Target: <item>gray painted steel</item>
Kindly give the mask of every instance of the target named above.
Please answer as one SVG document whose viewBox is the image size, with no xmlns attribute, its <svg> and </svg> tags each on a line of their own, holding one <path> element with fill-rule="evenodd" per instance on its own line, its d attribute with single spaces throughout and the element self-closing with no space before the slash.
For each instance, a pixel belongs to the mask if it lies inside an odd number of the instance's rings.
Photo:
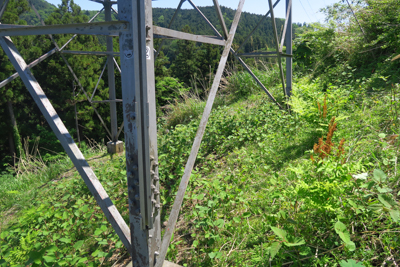
<svg viewBox="0 0 400 267">
<path fill-rule="evenodd" d="M 145 13 L 145 4 L 143 0 L 118 0 L 119 20 L 128 21 L 131 26 L 128 32 L 121 32 L 119 38 L 120 45 L 121 77 L 123 104 L 124 127 L 126 154 L 126 164 L 128 188 L 128 193 L 129 215 L 132 244 L 131 248 L 128 250 L 132 258 L 134 267 L 149 267 L 148 229 L 151 228 L 151 214 L 148 213 L 148 204 L 151 204 L 150 183 L 150 171 L 149 138 L 148 132 L 149 128 L 148 119 L 147 81 L 146 60 L 146 36 Z"/>
<path fill-rule="evenodd" d="M 281 81 L 286 95 L 290 95 L 292 83 L 292 49 L 291 0 L 286 0 L 286 18 L 284 33 L 279 44 L 273 9 L 281 0 L 277 0 L 274 4 L 269 0 L 270 11 L 262 18 L 255 28 L 245 39 L 238 50 L 242 47 L 262 22 L 271 13 L 277 52 L 262 52 L 237 54 L 231 47 L 245 0 L 240 1 L 229 35 L 217 0 L 213 0 L 217 15 L 226 41 L 214 26 L 194 4 L 192 0 L 188 1 L 212 29 L 217 36 L 205 36 L 185 33 L 161 27 L 153 26 L 151 0 L 118 0 L 119 14 L 119 21 L 111 22 L 111 11 L 118 12 L 110 6 L 117 2 L 96 0 L 105 6 L 106 22 L 85 24 L 38 26 L 0 25 L 0 36 L 69 33 L 77 33 L 59 49 L 54 41 L 56 47 L 27 66 L 12 43 L 4 37 L 0 37 L 0 43 L 19 72 L 0 83 L 0 88 L 20 75 L 47 119 L 88 186 L 129 252 L 133 260 L 132 266 L 162 266 L 171 237 L 174 230 L 187 186 L 218 88 L 226 63 L 230 51 L 267 94 L 274 103 L 283 108 L 239 56 L 267 57 L 276 56 L 279 62 Z M 160 187 L 158 175 L 157 136 L 155 97 L 154 60 L 158 54 L 153 47 L 153 41 L 155 37 L 180 39 L 225 46 L 207 102 L 177 194 L 164 237 L 161 244 L 160 205 L 159 193 Z M 59 51 L 75 80 L 114 142 L 124 128 L 126 147 L 126 162 L 128 189 L 130 231 L 118 212 L 112 204 L 101 185 L 79 151 L 52 107 L 28 69 Z M 107 65 L 110 91 L 108 100 L 92 101 L 97 85 L 90 99 L 63 54 L 68 54 L 107 56 L 107 61 L 99 78 L 100 80 Z M 121 68 L 117 65 L 112 45 L 112 37 L 107 37 L 107 51 L 62 51 L 78 34 L 89 34 L 119 36 Z M 124 120 L 118 130 L 116 122 L 116 102 L 122 101 L 115 98 L 114 66 L 121 72 L 123 112 Z M 93 103 L 110 103 L 111 108 L 110 112 L 112 124 L 110 132 L 95 108 Z M 287 87 L 285 88 L 281 57 L 287 57 Z M 186 0 L 181 0 L 168 28 L 170 28 L 182 5 Z M 286 40 L 287 52 L 282 54 L 283 40 Z M 0 0 L 0 18 L 3 4 L 9 0 Z M 91 22 L 104 9 L 102 9 L 88 22 Z M 164 43 L 162 39 L 159 51 Z"/>
<path fill-rule="evenodd" d="M 114 63 L 118 70 L 120 74 L 121 72 L 121 70 L 116 60 L 115 59 L 114 57 L 113 59 Z"/>
<path fill-rule="evenodd" d="M 187 162 L 185 168 L 173 206 L 171 211 L 166 229 L 162 241 L 160 254 L 157 262 L 155 266 L 157 267 L 161 267 L 166 255 L 173 231 L 174 231 L 175 227 L 188 183 L 198 152 L 205 130 L 209 117 L 211 113 L 212 107 L 220 82 L 232 44 L 240 18 L 245 0 L 240 0 L 237 11 L 236 11 L 228 37 L 226 44 L 222 53 L 221 58 L 207 101 L 193 145 Z"/>
<path fill-rule="evenodd" d="M 208 36 L 196 35 L 188 33 L 173 30 L 161 27 L 155 26 L 153 26 L 153 33 L 160 36 L 160 38 L 163 36 L 172 38 L 177 39 L 193 41 L 197 42 L 213 44 L 223 46 L 225 45 L 225 40 L 222 40 L 218 37 Z"/>
<path fill-rule="evenodd" d="M 271 8 L 260 20 L 259 22 L 253 30 L 249 33 L 241 44 L 240 44 L 238 49 L 237 50 L 237 51 L 241 51 L 240 50 L 247 41 L 248 41 L 255 31 L 268 16 L 270 14 L 271 10 Z M 281 1 L 279 0 L 278 0 L 274 3 L 273 8 L 277 7 L 275 6 Z"/>
<path fill-rule="evenodd" d="M 92 103 L 111 103 L 115 102 L 113 103 L 119 102 L 123 102 L 122 99 L 114 99 L 112 100 L 104 100 L 96 101 L 92 101 Z"/>
<path fill-rule="evenodd" d="M 155 62 L 153 50 L 154 50 L 153 39 L 152 1 L 153 0 L 145 0 L 146 6 L 145 10 L 146 36 L 146 60 L 147 82 L 148 105 L 149 123 L 149 148 L 148 146 L 151 162 L 151 180 L 150 184 L 151 190 L 151 199 L 153 204 L 151 213 L 153 222 L 153 226 L 149 231 L 149 241 L 148 245 L 149 249 L 149 265 L 153 267 L 157 260 L 157 256 L 161 245 L 161 226 L 160 217 L 161 213 L 160 198 L 160 187 L 159 174 L 158 159 L 157 136 L 156 100 L 155 83 L 155 77 L 154 66 Z"/>
<path fill-rule="evenodd" d="M 271 100 L 281 109 L 283 109 L 282 107 L 257 77 L 245 63 L 231 47 L 230 51 L 235 57 L 239 62 L 252 77 L 266 93 Z M 203 18 L 209 26 L 213 29 L 216 34 L 222 37 L 212 24 L 191 0 L 188 0 L 189 2 L 193 7 Z M 263 52 L 267 54 L 277 54 L 277 52 Z M 275 5 L 279 2 L 279 1 L 280 0 L 276 1 Z M 257 27 L 258 27 L 260 23 L 256 26 Z M 246 54 L 250 54 L 252 53 L 248 53 Z M 266 13 L 269 14 L 269 13 L 270 12 Z"/>
<path fill-rule="evenodd" d="M 8 4 L 9 0 L 0 0 L 0 21 L 2 17 Z"/>
<path fill-rule="evenodd" d="M 292 4 L 291 1 L 293 0 L 289 0 L 287 3 L 288 0 L 286 0 L 286 15 L 285 18 L 286 18 L 283 32 L 282 33 L 281 39 L 279 52 L 283 53 L 283 45 L 286 38 L 286 32 L 288 25 L 289 19 L 288 21 L 289 14 L 291 11 Z"/>
<path fill-rule="evenodd" d="M 74 34 L 71 38 L 71 39 L 66 42 L 60 49 L 61 50 L 63 50 L 77 35 L 78 34 Z M 92 23 L 92 21 L 105 9 L 103 8 L 99 10 L 88 22 L 88 23 Z"/>
<path fill-rule="evenodd" d="M 110 109 L 110 113 L 111 135 L 111 142 L 118 142 L 117 134 L 118 130 L 117 119 L 117 113 L 116 102 L 111 100 L 116 100 L 115 81 L 115 76 L 114 71 L 115 73 L 113 58 L 112 54 L 113 52 L 113 37 L 107 35 L 106 40 L 107 53 L 109 53 L 107 56 L 107 61 L 108 81 L 109 91 Z M 104 1 L 103 4 L 104 4 L 105 18 L 106 22 L 112 22 L 111 11 L 111 5 L 112 5 L 110 1 Z"/>
<path fill-rule="evenodd" d="M 214 6 L 216 10 L 218 18 L 220 22 L 222 28 L 223 34 L 226 40 L 228 37 L 228 32 L 223 16 L 219 5 L 218 0 L 213 0 Z"/>
<path fill-rule="evenodd" d="M 283 110 L 282 106 L 281 106 L 273 96 L 262 83 L 257 77 L 250 69 L 240 57 L 239 57 L 232 48 L 231 51 L 235 57 L 239 62 L 249 73 L 257 83 L 265 92 L 268 96 L 279 108 Z"/>
<path fill-rule="evenodd" d="M 75 82 L 79 85 L 80 88 L 84 93 L 87 98 L 88 96 L 80 82 L 72 68 L 68 61 L 63 54 L 60 54 L 64 62 L 74 78 Z M 97 110 L 93 105 L 91 102 L 90 104 L 101 122 L 103 126 L 106 130 L 110 136 L 112 136 L 111 135 L 103 120 Z M 40 15 L 36 9 L 33 4 L 31 6 L 32 8 L 35 12 L 39 20 L 40 21 L 41 21 L 42 26 L 46 26 L 44 22 L 41 18 Z M 59 46 L 58 45 L 52 35 L 53 34 L 49 34 L 49 36 L 51 40 L 56 48 L 56 49 L 60 50 Z"/>
<path fill-rule="evenodd" d="M 186 0 L 181 0 L 177 8 L 174 13 L 168 26 L 168 28 L 171 28 L 172 24 L 176 17 L 176 16 L 180 10 L 182 5 Z M 159 54 L 159 52 L 162 48 L 163 44 L 164 46 L 165 39 L 161 40 L 161 41 L 157 50 L 155 53 L 154 60 L 156 60 Z"/>
<path fill-rule="evenodd" d="M 125 246 L 130 249 L 131 245 L 129 229 L 122 217 L 110 199 L 99 181 L 93 171 L 88 164 L 83 155 L 73 140 L 71 136 L 38 83 L 30 71 L 17 49 L 8 37 L 0 37 L 0 44 L 6 54 L 19 74 L 28 90 L 63 147 L 83 179 L 107 218 Z"/>
<path fill-rule="evenodd" d="M 95 102 L 96 101 L 92 101 L 94 96 L 95 96 L 95 94 L 97 90 L 98 86 L 100 82 L 106 67 L 107 67 L 108 59 L 109 58 L 107 58 L 103 68 L 101 72 L 95 87 L 93 91 L 92 95 L 89 101 L 91 102 Z"/>
<path fill-rule="evenodd" d="M 64 50 L 59 52 L 63 54 L 68 54 L 85 55 L 102 56 L 106 56 L 110 55 L 114 57 L 119 56 L 120 54 L 119 52 L 115 52 L 101 51 L 81 51 Z"/>
<path fill-rule="evenodd" d="M 64 49 L 77 35 L 76 34 L 70 38 L 60 49 L 55 48 L 51 50 L 37 59 L 28 64 L 28 67 L 31 68 L 35 66 L 49 57 L 55 53 Z M 16 72 L 8 78 L 4 80 L 0 83 L 0 88 L 1 88 L 19 76 L 18 72 Z M 99 11 L 87 22 L 89 23 L 93 21 L 101 12 L 103 9 Z"/>
<path fill-rule="evenodd" d="M 59 34 L 76 34 L 97 35 L 101 35 L 118 36 L 118 33 L 128 31 L 129 27 L 128 23 L 125 21 L 113 21 L 111 22 L 94 22 L 89 25 L 86 23 L 73 24 L 59 25 L 37 26 L 25 26 L 7 25 L 3 25 L 0 28 L 0 36 L 17 36 L 36 35 Z"/>
<path fill-rule="evenodd" d="M 190 0 L 187 1 L 192 5 L 192 6 L 203 18 L 207 24 L 211 27 L 215 34 L 221 38 L 222 38 L 222 36 L 218 31 L 213 25 L 205 16 L 194 3 Z"/>
<path fill-rule="evenodd" d="M 237 54 L 238 56 L 245 57 L 263 56 L 277 55 L 276 54 L 278 53 L 275 51 L 272 52 L 257 52 L 243 53 Z"/>
<path fill-rule="evenodd" d="M 292 0 L 286 0 L 286 9 L 291 11 L 287 14 L 286 20 L 288 21 L 288 27 L 286 33 L 286 54 L 293 56 L 292 55 L 293 51 L 292 44 L 292 38 L 293 40 L 292 31 Z M 292 81 L 293 73 L 292 69 L 293 59 L 290 57 L 286 57 L 286 94 L 289 98 L 290 97 L 292 93 Z"/>
<path fill-rule="evenodd" d="M 286 97 L 286 95 L 285 84 L 283 72 L 281 56 L 279 52 L 279 44 L 277 31 L 276 24 L 273 7 L 272 2 L 272 0 L 268 0 L 269 5 L 271 14 L 271 19 L 274 36 L 277 54 L 278 62 L 279 69 L 283 92 Z"/>
<path fill-rule="evenodd" d="M 37 59 L 33 61 L 29 64 L 27 66 L 28 68 L 32 68 L 52 55 L 57 52 L 57 48 L 55 48 L 51 50 Z M 19 73 L 17 72 L 15 73 L 6 79 L 1 82 L 0 83 L 0 88 L 4 87 L 6 85 L 10 82 L 19 77 Z"/>
</svg>

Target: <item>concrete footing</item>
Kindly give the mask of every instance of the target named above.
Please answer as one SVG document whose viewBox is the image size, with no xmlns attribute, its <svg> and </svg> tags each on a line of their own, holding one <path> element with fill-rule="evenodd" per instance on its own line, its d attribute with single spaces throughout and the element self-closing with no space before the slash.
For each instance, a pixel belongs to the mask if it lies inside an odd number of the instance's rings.
<svg viewBox="0 0 400 267">
<path fill-rule="evenodd" d="M 110 154 L 119 154 L 123 153 L 124 149 L 123 142 L 121 141 L 117 141 L 115 142 L 111 141 L 107 143 L 107 152 Z"/>
<path fill-rule="evenodd" d="M 176 264 L 168 261 L 164 261 L 163 266 L 164 267 L 183 267 L 181 266 Z M 133 266 L 131 261 L 130 263 L 127 263 L 129 264 L 124 267 L 131 267 Z"/>
</svg>

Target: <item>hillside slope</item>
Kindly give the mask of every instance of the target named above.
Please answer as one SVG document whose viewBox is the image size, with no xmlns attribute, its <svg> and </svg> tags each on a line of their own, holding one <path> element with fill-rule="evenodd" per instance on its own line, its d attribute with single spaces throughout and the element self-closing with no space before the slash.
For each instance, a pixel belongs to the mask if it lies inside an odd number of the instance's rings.
<svg viewBox="0 0 400 267">
<path fill-rule="evenodd" d="M 360 92 L 355 99 L 347 87 L 333 87 L 326 93 L 321 92 L 319 84 L 305 79 L 296 81 L 292 103 L 293 115 L 278 110 L 255 85 L 247 74 L 238 73 L 229 78 L 230 86 L 220 93 L 206 131 L 168 256 L 170 261 L 191 266 L 269 266 L 299 266 L 342 265 L 353 260 L 362 262 L 362 266 L 375 266 L 398 259 L 400 242 L 396 235 L 399 230 L 399 175 L 397 169 L 397 159 L 399 144 L 397 123 L 387 116 L 387 109 L 394 110 L 388 94 L 383 92 L 373 94 Z M 38 191 L 34 201 L 18 213 L 19 222 L 2 229 L 0 237 L 1 261 L 12 265 L 33 262 L 35 266 L 69 266 L 111 266 L 117 260 L 116 255 L 127 255 L 125 250 L 79 176 L 75 174 L 73 179 L 51 182 L 44 192 Z M 193 109 L 188 113 L 183 112 L 186 105 L 197 103 L 200 111 L 203 101 L 186 99 L 172 108 L 168 116 L 160 121 L 159 136 L 160 177 L 162 182 L 163 222 L 167 219 L 199 121 L 200 113 Z M 95 163 L 93 167 L 116 206 L 127 221 L 126 187 L 124 157 L 117 157 L 108 161 Z M 17 199 L 24 193 L 8 188 L 7 196 Z M 184 119 L 191 115 L 190 120 L 172 127 L 175 115 Z M 244 98 L 238 85 L 242 85 L 254 93 Z M 1 204 L 1 214 L 11 206 Z M 272 91 L 279 95 L 279 86 Z"/>
</svg>

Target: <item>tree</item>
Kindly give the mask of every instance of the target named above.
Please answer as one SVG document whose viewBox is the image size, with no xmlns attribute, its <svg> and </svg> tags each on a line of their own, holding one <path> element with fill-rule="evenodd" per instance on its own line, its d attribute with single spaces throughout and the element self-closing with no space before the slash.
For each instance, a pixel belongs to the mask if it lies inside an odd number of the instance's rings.
<svg viewBox="0 0 400 267">
<path fill-rule="evenodd" d="M 1 88 L 0 89 L 0 126 L 3 130 L 0 134 L 2 142 L 0 145 L 0 152 L 1 158 L 5 159 L 8 163 L 12 162 L 12 156 L 18 156 L 22 149 L 20 134 L 17 124 L 16 115 L 14 111 L 14 105 L 21 103 L 27 96 L 26 92 L 21 92 L 21 81 L 16 81 Z M 26 0 L 18 0 L 9 2 L 2 18 L 2 23 L 7 24 L 14 24 L 25 25 L 26 21 L 18 19 L 20 15 L 29 10 L 29 6 Z M 15 72 L 14 68 L 2 49 L 0 49 L 0 79 L 1 81 L 5 79 Z M 31 46 L 29 41 L 33 38 L 29 37 L 14 37 L 13 41 L 20 51 L 23 56 L 27 56 L 28 50 Z M 6 157 L 7 145 L 10 157 Z M 8 140 L 8 146 L 6 141 L 4 140 Z"/>
<path fill-rule="evenodd" d="M 192 83 L 194 78 L 198 75 L 199 71 L 199 64 L 198 55 L 199 47 L 194 42 L 185 40 L 178 40 L 178 46 L 177 55 L 174 61 L 171 66 L 171 71 L 173 76 L 178 78 L 179 80 L 183 82 L 189 87 Z M 181 32 L 182 31 L 188 33 L 192 33 L 189 26 L 187 25 L 182 28 Z"/>
<path fill-rule="evenodd" d="M 35 68 L 34 73 L 41 86 L 70 131 L 75 132 L 74 122 L 75 113 L 74 109 L 75 99 L 73 95 L 73 85 L 77 86 L 77 91 L 79 94 L 76 100 L 79 104 L 78 111 L 79 122 L 81 126 L 82 135 L 89 136 L 96 140 L 100 140 L 104 138 L 106 134 L 92 107 L 88 102 L 84 94 L 77 85 L 61 54 L 56 54 L 37 68 Z M 93 92 L 106 59 L 93 56 L 65 55 L 65 58 L 89 96 L 91 96 Z M 89 19 L 82 11 L 80 7 L 71 0 L 63 0 L 62 3 L 45 21 L 46 25 L 84 23 Z M 64 49 L 68 50 L 89 51 L 99 51 L 103 50 L 104 45 L 102 46 L 96 36 L 84 35 L 79 35 Z M 99 84 L 93 100 L 99 100 L 108 99 L 108 88 L 104 87 L 103 79 Z M 109 108 L 107 104 L 94 104 L 106 123 L 109 119 Z M 53 36 L 59 46 L 64 44 L 73 36 L 70 34 L 59 34 Z M 41 44 L 37 44 L 42 50 L 47 51 L 55 47 L 49 39 L 48 41 Z M 42 145 L 51 147 L 55 150 L 55 139 L 51 140 L 43 140 Z M 37 123 L 38 127 L 45 127 L 46 131 L 52 132 L 41 118 Z"/>
</svg>

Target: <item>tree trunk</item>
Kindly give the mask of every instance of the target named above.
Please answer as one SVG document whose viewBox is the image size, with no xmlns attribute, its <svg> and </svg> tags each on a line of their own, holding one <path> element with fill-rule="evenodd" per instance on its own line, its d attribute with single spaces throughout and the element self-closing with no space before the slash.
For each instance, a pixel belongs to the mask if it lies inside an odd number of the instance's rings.
<svg viewBox="0 0 400 267">
<path fill-rule="evenodd" d="M 16 153 L 14 143 L 13 133 L 10 130 L 8 134 L 9 136 L 9 147 L 10 153 L 13 159 L 16 155 Z"/>
<path fill-rule="evenodd" d="M 19 157 L 21 152 L 22 152 L 22 145 L 18 129 L 15 117 L 13 110 L 12 102 L 11 101 L 7 101 L 11 124 L 13 132 L 13 145 L 11 149 L 11 142 L 10 145 L 10 151 L 13 150 L 17 157 Z"/>
</svg>

